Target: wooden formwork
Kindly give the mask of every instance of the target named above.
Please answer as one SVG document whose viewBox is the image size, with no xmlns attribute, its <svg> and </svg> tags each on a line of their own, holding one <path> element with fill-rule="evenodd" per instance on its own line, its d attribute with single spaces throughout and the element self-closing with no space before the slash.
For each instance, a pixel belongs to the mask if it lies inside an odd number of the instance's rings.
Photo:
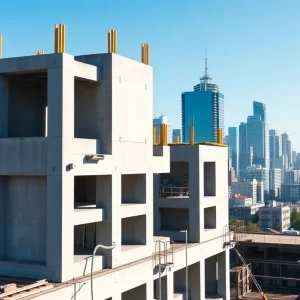
<svg viewBox="0 0 300 300">
<path fill-rule="evenodd" d="M 237 300 L 239 299 L 248 293 L 251 292 L 252 287 L 252 283 L 249 270 L 244 266 L 237 266 L 239 267 L 235 267 L 230 270 L 230 281 L 231 295 L 231 299 Z M 251 264 L 248 264 L 248 267 L 251 271 Z"/>
</svg>

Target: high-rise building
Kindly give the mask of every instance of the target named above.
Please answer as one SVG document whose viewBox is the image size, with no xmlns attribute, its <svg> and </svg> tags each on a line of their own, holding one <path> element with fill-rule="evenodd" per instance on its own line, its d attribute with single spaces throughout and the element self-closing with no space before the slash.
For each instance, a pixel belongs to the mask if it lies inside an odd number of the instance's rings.
<svg viewBox="0 0 300 300">
<path fill-rule="evenodd" d="M 281 174 L 281 169 L 275 168 L 274 169 L 270 169 L 270 197 L 272 200 L 277 199 L 279 199 L 280 193 L 282 173 Z"/>
<path fill-rule="evenodd" d="M 287 143 L 287 153 L 288 163 L 288 167 L 291 168 L 292 166 L 292 151 L 291 140 L 288 140 Z"/>
<path fill-rule="evenodd" d="M 251 146 L 253 147 L 253 163 L 268 168 L 270 167 L 270 161 L 269 138 L 269 132 L 267 118 L 266 108 L 265 104 L 259 102 L 253 101 L 253 116 L 248 116 L 247 123 L 247 135 L 248 147 Z"/>
<path fill-rule="evenodd" d="M 190 126 L 194 125 L 194 138 L 195 142 L 201 142 L 205 141 L 210 142 L 217 142 L 217 131 L 219 128 L 223 130 L 223 139 L 224 137 L 224 95 L 220 93 L 218 85 L 212 83 L 212 78 L 208 75 L 207 68 L 207 58 L 205 64 L 205 72 L 204 76 L 200 78 L 200 83 L 194 86 L 194 91 L 182 92 L 181 103 L 182 141 L 184 142 L 189 142 L 189 136 Z"/>
<path fill-rule="evenodd" d="M 232 166 L 236 171 L 237 173 L 238 169 L 238 153 L 237 134 L 237 128 L 235 127 L 229 127 L 228 130 L 228 138 L 229 154 L 229 158 L 230 158 L 232 162 Z"/>
<path fill-rule="evenodd" d="M 180 144 L 182 140 L 181 135 L 181 129 L 173 129 L 173 143 L 177 142 L 176 141 L 176 136 L 179 136 L 179 142 Z"/>
<path fill-rule="evenodd" d="M 289 137 L 287 133 L 285 131 L 282 135 L 282 153 L 284 160 L 284 166 L 285 170 L 289 169 L 290 165 L 291 155 L 291 145 L 289 141 Z"/>
<path fill-rule="evenodd" d="M 247 135 L 247 123 L 242 122 L 239 126 L 239 167 L 239 171 L 242 170 L 246 169 L 249 165 L 249 161 L 250 161 Z"/>
<path fill-rule="evenodd" d="M 294 166 L 296 162 L 297 151 L 296 153 L 296 151 L 292 151 L 292 162 Z"/>
<path fill-rule="evenodd" d="M 163 115 L 162 115 L 158 118 L 154 118 L 153 121 L 153 128 L 157 129 L 156 130 L 156 134 L 157 138 L 159 137 L 160 129 L 160 125 L 163 124 L 167 124 L 167 139 L 168 143 L 172 143 L 173 141 L 173 135 L 172 124 L 167 122 L 167 116 Z"/>
<path fill-rule="evenodd" d="M 277 130 L 271 129 L 273 130 L 269 130 L 269 135 L 270 155 L 270 169 L 277 168 L 283 168 L 282 151 L 282 147 L 281 136 Z"/>
</svg>

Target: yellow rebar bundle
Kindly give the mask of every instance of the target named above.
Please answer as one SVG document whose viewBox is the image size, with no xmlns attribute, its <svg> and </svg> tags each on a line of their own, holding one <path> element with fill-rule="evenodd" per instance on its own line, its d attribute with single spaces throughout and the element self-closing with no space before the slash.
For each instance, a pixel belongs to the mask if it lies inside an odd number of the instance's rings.
<svg viewBox="0 0 300 300">
<path fill-rule="evenodd" d="M 219 144 L 223 144 L 223 133 L 221 128 L 220 127 L 217 131 L 217 143 Z"/>
<path fill-rule="evenodd" d="M 141 58 L 142 63 L 149 65 L 150 60 L 149 57 L 149 44 L 145 43 L 146 44 L 142 44 L 141 47 L 141 52 L 142 60 Z"/>
<path fill-rule="evenodd" d="M 113 29 L 109 30 L 108 31 L 108 53 L 117 53 L 117 31 Z"/>
<path fill-rule="evenodd" d="M 54 31 L 54 52 L 57 53 L 64 53 L 66 50 L 66 25 L 64 24 L 55 24 Z"/>
</svg>

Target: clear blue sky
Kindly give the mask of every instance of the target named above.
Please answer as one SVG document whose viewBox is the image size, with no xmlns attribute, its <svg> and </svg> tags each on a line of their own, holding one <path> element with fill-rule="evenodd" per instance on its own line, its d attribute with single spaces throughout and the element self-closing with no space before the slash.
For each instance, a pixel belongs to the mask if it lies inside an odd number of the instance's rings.
<svg viewBox="0 0 300 300">
<path fill-rule="evenodd" d="M 34 54 L 38 48 L 46 52 L 53 52 L 53 24 L 64 22 L 67 26 L 67 53 L 74 54 L 105 52 L 107 48 L 107 29 L 114 28 L 118 30 L 118 54 L 140 60 L 140 43 L 150 42 L 151 64 L 154 68 L 154 114 L 165 113 L 175 128 L 180 126 L 180 100 L 182 91 L 191 90 L 204 71 L 205 40 L 208 48 L 209 73 L 225 95 L 225 126 L 237 126 L 252 113 L 252 100 L 267 103 L 270 127 L 288 132 L 292 140 L 293 149 L 300 151 L 300 138 L 298 134 L 300 111 L 298 88 L 300 81 L 299 61 L 300 47 L 300 0 L 197 0 L 181 1 L 177 0 L 129 1 L 57 1 L 17 0 L 19 1 L 1 1 L 0 31 L 4 36 L 3 57 L 21 56 Z"/>
</svg>

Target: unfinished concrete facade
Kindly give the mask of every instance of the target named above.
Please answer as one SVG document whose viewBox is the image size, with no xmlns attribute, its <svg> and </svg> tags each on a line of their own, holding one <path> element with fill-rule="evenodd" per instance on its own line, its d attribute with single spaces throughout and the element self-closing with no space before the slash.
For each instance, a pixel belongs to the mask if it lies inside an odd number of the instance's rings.
<svg viewBox="0 0 300 300">
<path fill-rule="evenodd" d="M 155 235 L 169 236 L 173 241 L 185 242 L 185 231 L 188 230 L 188 243 L 198 243 L 201 254 L 197 263 L 200 267 L 199 272 L 193 274 L 194 280 L 199 282 L 199 287 L 191 287 L 198 292 L 196 299 L 205 299 L 202 297 L 218 297 L 229 300 L 229 252 L 223 247 L 224 235 L 228 227 L 227 170 L 228 159 L 227 154 L 227 148 L 204 145 L 171 145 L 170 150 L 170 173 L 159 174 L 155 175 L 154 188 L 154 229 Z M 174 289 L 182 290 L 180 285 Z"/>
<path fill-rule="evenodd" d="M 153 234 L 153 211 L 153 174 L 170 172 L 170 147 L 152 146 L 153 81 L 151 67 L 112 53 L 81 56 L 76 57 L 63 53 L 4 59 L 0 60 L 0 206 L 0 275 L 48 280 L 58 282 L 51 290 L 31 296 L 40 300 L 61 299 L 90 300 L 90 285 L 91 256 L 95 245 L 102 244 L 108 246 L 115 242 L 116 246 L 112 251 L 98 250 L 94 265 L 94 298 L 100 300 L 154 299 L 161 300 L 185 299 L 185 292 L 187 288 L 191 300 L 205 299 L 209 292 L 216 295 L 211 299 L 229 299 L 229 262 L 228 251 L 223 250 L 224 240 L 223 230 L 227 222 L 227 149 L 208 146 L 185 146 L 187 151 L 204 155 L 207 162 L 202 166 L 202 158 L 190 168 L 199 175 L 191 187 L 194 195 L 186 209 L 196 208 L 189 229 L 189 244 L 186 252 L 184 243 L 172 244 L 168 232 L 163 236 Z M 165 267 L 158 271 L 156 258 L 162 259 L 163 251 L 157 252 L 157 245 L 165 244 L 168 255 Z M 167 224 L 183 222 L 182 228 L 186 226 L 186 215 L 172 213 Z M 188 269 L 188 286 L 186 286 L 186 253 Z M 209 194 L 200 197 L 204 190 Z M 216 180 L 206 179 L 214 175 Z"/>
</svg>

